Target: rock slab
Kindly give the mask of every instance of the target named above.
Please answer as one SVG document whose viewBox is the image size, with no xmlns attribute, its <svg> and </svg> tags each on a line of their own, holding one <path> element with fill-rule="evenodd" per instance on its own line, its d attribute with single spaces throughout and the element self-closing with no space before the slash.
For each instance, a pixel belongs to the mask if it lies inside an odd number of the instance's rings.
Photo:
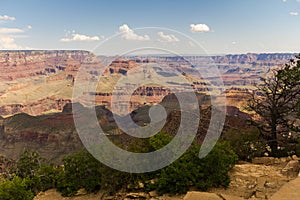
<svg viewBox="0 0 300 200">
<path fill-rule="evenodd" d="M 185 195 L 184 200 L 222 200 L 222 198 L 217 195 L 218 194 L 203 192 L 189 192 Z"/>
<path fill-rule="evenodd" d="M 296 178 L 295 180 L 291 181 L 283 186 L 283 187 L 270 198 L 270 200 L 300 200 L 300 189 L 299 191 L 300 185 L 300 178 Z"/>
</svg>

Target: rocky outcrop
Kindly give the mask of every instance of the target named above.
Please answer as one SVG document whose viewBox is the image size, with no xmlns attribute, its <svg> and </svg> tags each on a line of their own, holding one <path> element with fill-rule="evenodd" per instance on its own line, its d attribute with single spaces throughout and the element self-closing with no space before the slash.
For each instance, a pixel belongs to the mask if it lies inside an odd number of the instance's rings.
<svg viewBox="0 0 300 200">
<path fill-rule="evenodd" d="M 14 80 L 19 78 L 23 78 L 59 73 L 60 71 L 71 70 L 67 67 L 72 66 L 79 66 L 83 63 L 89 62 L 94 59 L 92 57 L 94 55 L 87 51 L 66 51 L 62 50 L 52 51 L 33 51 L 30 50 L 26 51 L 0 51 L 0 80 L 7 80 L 5 81 Z"/>
<path fill-rule="evenodd" d="M 161 102 L 162 99 L 166 96 L 170 94 L 171 94 L 171 90 L 169 88 L 161 86 L 143 86 L 138 88 L 133 92 L 129 104 L 129 110 L 130 112 L 146 104 L 149 105 Z M 118 96 L 127 95 L 125 91 L 121 89 L 119 91 L 114 93 L 110 92 L 92 92 L 88 94 L 94 96 L 95 96 L 95 103 L 98 105 L 103 105 L 107 107 L 109 109 L 111 109 L 112 105 L 112 95 L 116 95 L 117 94 Z M 125 101 L 122 101 L 122 99 L 116 99 L 118 100 L 114 103 L 117 108 L 122 107 L 122 105 L 125 109 L 127 103 L 129 102 Z M 124 110 L 125 113 L 128 110 Z"/>
<path fill-rule="evenodd" d="M 277 192 L 269 199 L 271 200 L 294 200 L 299 199 L 300 195 L 299 188 L 300 182 L 300 178 L 298 178 L 290 182 L 285 185 Z"/>
<path fill-rule="evenodd" d="M 293 58 L 298 54 L 286 53 L 265 53 L 259 54 L 250 53 L 246 54 L 233 55 L 217 56 L 213 56 L 211 57 L 216 64 L 222 64 L 226 63 L 231 64 L 248 64 L 254 65 L 275 66 L 282 65 L 284 64 L 292 58 Z"/>
<path fill-rule="evenodd" d="M 119 58 L 119 59 L 112 61 L 112 62 L 106 69 L 104 73 L 105 74 L 119 74 L 126 75 L 128 71 L 135 67 L 139 66 L 138 65 L 134 60 L 130 60 L 124 59 Z"/>
<path fill-rule="evenodd" d="M 295 177 L 298 176 L 298 175 L 300 171 L 300 164 L 298 160 L 291 160 L 293 161 L 289 161 L 286 166 L 282 169 L 282 173 L 287 176 L 291 177 Z"/>
<path fill-rule="evenodd" d="M 19 113 L 26 113 L 32 115 L 39 115 L 46 112 L 50 110 L 52 110 L 56 112 L 60 112 L 67 103 L 71 103 L 71 99 L 58 99 L 54 97 L 46 97 L 48 98 L 37 100 L 39 101 L 25 104 L 12 104 L 8 105 L 0 106 L 0 115 L 4 116 L 9 115 L 13 115 Z"/>
<path fill-rule="evenodd" d="M 297 176 L 299 169 L 300 163 L 296 160 L 291 160 L 291 157 L 285 158 L 262 157 L 253 159 L 252 163 L 240 163 L 236 165 L 229 173 L 230 178 L 231 182 L 228 188 L 224 189 L 219 188 L 208 190 L 211 192 L 218 194 L 232 195 L 247 199 L 268 199 L 272 196 L 283 186 L 283 187 L 291 181 L 298 177 Z"/>
</svg>

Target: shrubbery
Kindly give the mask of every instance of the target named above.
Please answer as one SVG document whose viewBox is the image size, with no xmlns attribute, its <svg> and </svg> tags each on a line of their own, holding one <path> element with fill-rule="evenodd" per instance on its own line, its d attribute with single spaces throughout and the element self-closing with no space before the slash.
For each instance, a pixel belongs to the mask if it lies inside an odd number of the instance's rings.
<svg viewBox="0 0 300 200">
<path fill-rule="evenodd" d="M 0 184 L 0 199 L 18 200 L 17 196 L 22 197 L 19 199 L 32 199 L 34 194 L 51 188 L 55 188 L 62 193 L 63 196 L 74 196 L 78 190 L 82 188 L 89 192 L 96 192 L 101 189 L 113 194 L 122 189 L 129 191 L 140 189 L 137 185 L 142 184 L 145 191 L 156 190 L 160 193 L 184 193 L 192 187 L 201 190 L 206 190 L 211 187 L 228 186 L 229 180 L 228 172 L 234 165 L 237 159 L 236 155 L 227 143 L 218 143 L 208 156 L 202 159 L 198 159 L 199 146 L 194 145 L 176 161 L 163 169 L 154 172 L 141 174 L 132 174 L 118 171 L 110 168 L 102 164 L 86 151 L 81 151 L 65 157 L 63 160 L 63 166 L 56 167 L 51 165 L 45 164 L 43 159 L 35 152 L 27 150 L 22 154 L 17 164 L 17 168 L 15 176 L 12 180 L 3 180 Z M 137 152 L 143 152 L 156 150 L 162 147 L 171 141 L 172 137 L 165 133 L 160 133 L 155 136 L 147 140 L 135 140 L 127 149 Z"/>
<path fill-rule="evenodd" d="M 253 130 L 243 131 L 232 129 L 228 130 L 223 136 L 225 141 L 228 141 L 230 145 L 234 151 L 238 156 L 240 160 L 244 160 L 249 161 L 253 159 L 251 158 L 262 156 L 266 149 L 267 142 L 265 141 L 261 138 L 259 130 L 256 128 L 251 129 Z"/>
<path fill-rule="evenodd" d="M 101 165 L 99 161 L 97 160 L 90 154 L 86 151 L 80 151 L 72 155 L 66 156 L 63 160 L 64 168 L 64 172 L 60 175 L 57 188 L 61 192 L 63 196 L 70 196 L 75 195 L 80 188 L 84 188 L 88 192 L 95 192 L 99 190 L 101 186 L 101 175 L 100 171 Z"/>
<path fill-rule="evenodd" d="M 17 166 L 16 175 L 22 178 L 30 177 L 34 177 L 38 171 L 44 159 L 40 157 L 38 153 L 27 149 L 20 155 L 19 161 L 18 159 Z"/>
<path fill-rule="evenodd" d="M 22 179 L 18 177 L 15 177 L 11 180 L 5 180 L 7 179 L 0 180 L 0 199 L 3 200 L 31 200 L 34 198 L 34 194 L 33 193 L 28 187 L 27 181 L 26 179 Z"/>
<path fill-rule="evenodd" d="M 40 191 L 44 191 L 48 189 L 55 188 L 57 185 L 57 180 L 62 169 L 53 166 L 45 163 L 45 159 L 42 158 L 37 152 L 26 149 L 21 155 L 17 163 L 16 176 L 26 180 L 27 187 L 36 194 Z"/>
<path fill-rule="evenodd" d="M 159 177 L 156 182 L 156 188 L 160 194 L 167 193 L 186 193 L 191 187 L 195 188 L 199 190 L 207 190 L 208 188 L 222 186 L 227 187 L 230 182 L 228 172 L 234 165 L 237 160 L 236 154 L 231 150 L 230 146 L 226 143 L 218 143 L 214 148 L 205 158 L 201 159 L 198 158 L 199 151 L 200 147 L 196 145 L 191 148 L 179 159 L 166 168 L 162 169 Z"/>
<path fill-rule="evenodd" d="M 199 154 L 200 146 L 195 144 L 177 160 L 175 162 L 161 170 L 148 174 L 148 180 L 151 179 L 156 180 L 152 184 L 148 181 L 142 180 L 140 176 L 139 181 L 144 182 L 147 188 L 157 190 L 160 194 L 167 193 L 186 193 L 191 187 L 200 190 L 207 190 L 208 188 L 222 186 L 227 187 L 230 182 L 228 172 L 235 164 L 238 158 L 227 141 L 221 143 L 217 143 L 213 150 L 203 159 L 199 159 L 198 154 Z M 142 146 L 141 150 L 145 152 L 145 149 L 158 150 L 170 142 L 172 137 L 166 133 L 162 132 L 150 138 L 148 143 L 144 141 L 141 142 Z M 139 149 L 138 142 L 135 141 L 134 150 Z M 149 148 L 144 146 L 148 144 Z"/>
</svg>

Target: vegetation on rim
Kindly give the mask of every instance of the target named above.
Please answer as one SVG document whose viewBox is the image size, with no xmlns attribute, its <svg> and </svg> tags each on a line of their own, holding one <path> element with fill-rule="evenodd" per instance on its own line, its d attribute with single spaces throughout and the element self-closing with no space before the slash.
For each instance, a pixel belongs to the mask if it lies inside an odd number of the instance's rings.
<svg viewBox="0 0 300 200">
<path fill-rule="evenodd" d="M 263 130 L 263 133 L 268 142 L 271 149 L 271 154 L 276 156 L 278 149 L 278 135 L 284 136 L 289 134 L 295 128 L 294 124 L 294 120 L 300 115 L 300 54 L 296 59 L 291 59 L 290 62 L 280 69 L 275 71 L 268 77 L 264 81 L 263 85 L 257 87 L 257 92 L 253 93 L 252 97 L 249 101 L 248 105 L 249 109 L 253 111 L 257 114 L 263 119 L 262 123 L 267 125 L 267 130 Z"/>
</svg>

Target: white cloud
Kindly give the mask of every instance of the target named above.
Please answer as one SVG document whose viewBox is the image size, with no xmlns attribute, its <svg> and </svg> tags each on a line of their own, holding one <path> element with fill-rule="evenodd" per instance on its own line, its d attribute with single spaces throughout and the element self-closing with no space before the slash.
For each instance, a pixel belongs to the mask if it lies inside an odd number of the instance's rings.
<svg viewBox="0 0 300 200">
<path fill-rule="evenodd" d="M 292 16 L 298 16 L 300 14 L 297 12 L 290 12 L 289 14 Z"/>
<path fill-rule="evenodd" d="M 24 31 L 24 30 L 16 28 L 0 28 L 0 34 L 10 34 L 19 33 L 23 33 Z"/>
<path fill-rule="evenodd" d="M 32 28 L 31 24 L 30 26 L 29 24 L 27 27 L 28 30 L 31 30 Z"/>
<path fill-rule="evenodd" d="M 9 50 L 18 50 L 23 49 L 27 50 L 32 48 L 26 47 L 24 47 L 16 44 L 15 39 L 15 37 L 14 36 L 6 35 L 0 35 L 0 49 Z"/>
<path fill-rule="evenodd" d="M 62 42 L 66 42 L 81 41 L 89 42 L 92 41 L 99 41 L 99 40 L 104 38 L 101 36 L 89 36 L 76 33 L 73 30 L 72 32 L 72 37 L 70 38 L 63 38 L 59 40 Z"/>
<path fill-rule="evenodd" d="M 191 32 L 209 32 L 210 30 L 210 28 L 205 24 L 191 24 L 190 27 Z"/>
<path fill-rule="evenodd" d="M 1 16 L 3 15 L 0 15 L 0 20 L 9 21 L 15 21 L 16 19 L 17 18 L 13 17 L 5 15 Z"/>
<path fill-rule="evenodd" d="M 150 40 L 150 37 L 147 35 L 140 35 L 136 34 L 132 29 L 131 30 L 127 24 L 123 24 L 123 25 L 119 27 L 119 30 L 122 34 L 122 38 L 128 40 L 132 40 L 145 41 Z"/>
<path fill-rule="evenodd" d="M 10 36 L 1 36 L 0 39 L 0 49 L 18 49 L 19 47 L 15 42 L 14 38 Z"/>
<path fill-rule="evenodd" d="M 17 44 L 15 39 L 17 38 L 21 38 L 28 37 L 25 35 L 20 35 L 20 33 L 23 33 L 28 30 L 32 28 L 30 25 L 26 27 L 28 28 L 21 29 L 19 28 L 14 28 L 0 27 L 0 49 L 11 50 L 26 49 L 31 49 L 28 47 L 21 46 Z M 16 19 L 17 18 L 5 15 L 1 16 L 0 14 L 0 23 L 2 22 L 15 21 Z"/>
<path fill-rule="evenodd" d="M 282 2 L 286 3 L 288 0 L 282 0 Z M 298 3 L 300 3 L 300 0 L 294 0 Z"/>
<path fill-rule="evenodd" d="M 162 32 L 159 32 L 157 33 L 160 38 L 159 41 L 166 42 L 179 42 L 180 40 L 178 38 L 173 35 L 167 35 Z"/>
</svg>

